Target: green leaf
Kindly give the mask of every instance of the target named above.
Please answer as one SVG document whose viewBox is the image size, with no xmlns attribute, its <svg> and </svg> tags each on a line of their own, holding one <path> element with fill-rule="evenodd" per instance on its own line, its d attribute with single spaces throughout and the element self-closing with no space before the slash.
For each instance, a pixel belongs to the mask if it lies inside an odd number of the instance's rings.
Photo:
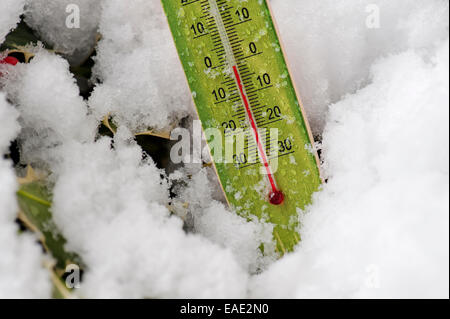
<svg viewBox="0 0 450 319">
<path fill-rule="evenodd" d="M 0 51 L 4 51 L 8 49 L 10 50 L 17 49 L 30 44 L 36 44 L 39 40 L 34 34 L 33 30 L 22 20 L 16 28 L 8 34 L 4 42 L 0 47 Z"/>
<path fill-rule="evenodd" d="M 42 243 L 45 248 L 56 260 L 56 267 L 64 272 L 66 265 L 73 263 L 81 266 L 81 261 L 78 255 L 72 252 L 66 251 L 64 247 L 66 242 L 65 238 L 61 235 L 52 219 L 51 208 L 51 195 L 45 183 L 41 181 L 32 181 L 21 186 L 17 193 L 18 201 L 21 212 L 19 216 L 26 226 L 40 235 Z"/>
</svg>

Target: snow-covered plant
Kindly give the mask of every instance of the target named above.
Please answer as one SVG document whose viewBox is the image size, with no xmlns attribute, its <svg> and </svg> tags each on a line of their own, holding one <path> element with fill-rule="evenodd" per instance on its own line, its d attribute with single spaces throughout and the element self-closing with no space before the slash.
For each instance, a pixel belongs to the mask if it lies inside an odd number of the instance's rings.
<svg viewBox="0 0 450 319">
<path fill-rule="evenodd" d="M 448 0 L 270 0 L 290 64 L 320 148 L 327 183 L 314 197 L 313 204 L 301 214 L 302 240 L 294 252 L 279 260 L 261 252 L 260 246 L 271 242 L 271 225 L 239 217 L 224 204 L 216 175 L 208 163 L 177 165 L 170 162 L 170 131 L 179 126 L 189 128 L 196 117 L 191 98 L 159 0 L 1 0 L 0 21 L 0 297 L 74 297 L 157 298 L 332 297 L 343 298 L 382 297 L 448 297 L 449 189 L 449 51 Z"/>
</svg>

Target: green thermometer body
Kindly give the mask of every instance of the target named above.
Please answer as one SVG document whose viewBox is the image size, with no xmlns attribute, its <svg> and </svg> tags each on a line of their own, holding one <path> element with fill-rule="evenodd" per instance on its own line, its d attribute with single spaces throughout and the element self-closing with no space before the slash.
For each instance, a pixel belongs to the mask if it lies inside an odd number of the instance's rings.
<svg viewBox="0 0 450 319">
<path fill-rule="evenodd" d="M 206 134 L 213 157 L 215 167 L 228 202 L 235 212 L 249 219 L 256 218 L 274 224 L 273 235 L 279 255 L 293 249 L 300 239 L 298 213 L 311 203 L 312 194 L 320 187 L 321 181 L 318 161 L 310 131 L 288 69 L 274 23 L 266 0 L 162 0 L 163 5 L 200 119 L 205 133 L 212 130 L 220 133 L 219 142 L 216 134 Z M 224 153 L 216 146 L 223 145 Z"/>
</svg>

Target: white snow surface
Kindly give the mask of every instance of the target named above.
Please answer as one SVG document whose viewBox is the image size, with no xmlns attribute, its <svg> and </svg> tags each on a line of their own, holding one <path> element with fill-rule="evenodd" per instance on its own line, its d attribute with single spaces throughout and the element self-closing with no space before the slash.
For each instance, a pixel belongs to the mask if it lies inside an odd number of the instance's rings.
<svg viewBox="0 0 450 319">
<path fill-rule="evenodd" d="M 271 0 L 275 18 L 280 30 L 286 53 L 295 80 L 308 115 L 309 121 L 315 134 L 321 134 L 326 123 L 328 106 L 339 101 L 348 93 L 352 93 L 368 84 L 371 65 L 381 57 L 411 49 L 428 52 L 434 48 L 438 42 L 448 38 L 448 0 L 360 0 L 344 1 L 322 0 L 318 1 L 308 0 Z M 379 11 L 379 28 L 374 25 L 372 17 Z"/>
<path fill-rule="evenodd" d="M 80 293 L 87 297 L 135 298 L 141 297 L 158 298 L 205 298 L 213 296 L 219 298 L 241 298 L 245 296 L 248 275 L 238 264 L 229 250 L 222 249 L 198 235 L 186 234 L 183 230 L 183 222 L 177 217 L 171 217 L 166 206 L 168 198 L 168 189 L 151 159 L 141 161 L 141 148 L 131 141 L 132 135 L 125 130 L 119 130 L 114 140 L 115 150 L 110 149 L 110 138 L 103 138 L 92 144 L 69 143 L 65 145 L 66 149 L 67 159 L 58 170 L 59 178 L 54 190 L 54 217 L 57 224 L 69 241 L 68 248 L 77 251 L 89 268 Z M 84 191 L 74 193 L 74 189 Z"/>
<path fill-rule="evenodd" d="M 270 225 L 254 221 L 248 222 L 229 211 L 216 199 L 217 181 L 212 171 L 199 165 L 180 169 L 167 178 L 149 158 L 142 158 L 141 149 L 132 139 L 132 132 L 153 128 L 165 130 L 193 111 L 190 95 L 159 1 L 132 0 L 109 0 L 101 3 L 100 12 L 85 15 L 92 34 L 98 25 L 103 39 L 98 43 L 94 80 L 100 80 L 88 102 L 79 97 L 75 82 L 64 59 L 37 47 L 36 56 L 30 64 L 13 67 L 0 81 L 0 153 L 5 154 L 10 141 L 18 136 L 23 159 L 51 172 L 55 183 L 53 212 L 55 221 L 68 241 L 67 247 L 79 253 L 87 267 L 79 294 L 83 297 L 231 297 L 342 298 L 431 297 L 448 298 L 449 245 L 448 195 L 449 191 L 448 0 L 351 1 L 271 0 L 294 77 L 315 133 L 322 136 L 323 169 L 329 182 L 314 197 L 313 204 L 301 215 L 302 241 L 294 252 L 277 261 L 271 256 L 261 256 L 258 246 L 270 247 Z M 0 296 L 49 296 L 49 276 L 41 267 L 42 255 L 30 236 L 17 236 L 14 221 L 17 205 L 13 197 L 17 188 L 11 163 L 3 158 L 0 162 L 0 236 L 8 236 L 0 244 L 0 266 L 8 270 L 0 273 Z M 59 46 L 68 47 L 73 38 L 69 33 L 57 35 L 58 21 L 64 21 L 67 14 L 52 0 L 47 8 L 42 1 L 33 0 L 27 15 L 36 30 Z M 172 215 L 168 209 L 170 184 L 176 180 L 186 181 L 186 186 L 177 190 L 177 201 L 188 203 L 189 215 Z M 0 12 L 0 41 L 18 21 L 22 6 L 11 1 L 11 9 Z M 114 140 L 107 138 L 95 139 L 96 128 L 101 118 L 110 113 L 119 128 Z M 373 29 L 366 27 L 366 21 L 373 12 L 374 6 L 380 10 L 380 27 Z M 80 41 L 79 50 L 89 50 L 91 43 Z M 189 232 L 184 231 L 182 218 L 188 218 Z M 26 286 L 29 275 L 39 279 Z M 17 243 L 17 248 L 1 245 L 9 242 Z M 17 111 L 4 99 L 7 94 Z M 80 5 L 88 7 L 95 1 L 86 1 Z"/>
<path fill-rule="evenodd" d="M 28 64 L 18 64 L 11 73 L 6 76 L 5 90 L 20 112 L 20 120 L 23 129 L 20 135 L 22 156 L 27 163 L 35 165 L 43 165 L 61 160 L 61 156 L 57 154 L 58 148 L 54 145 L 60 145 L 69 140 L 89 141 L 94 139 L 98 123 L 91 117 L 87 116 L 88 111 L 86 103 L 79 94 L 79 90 L 72 75 L 69 71 L 69 65 L 66 60 L 37 46 L 32 50 L 37 56 Z"/>
<path fill-rule="evenodd" d="M 197 169 L 192 165 L 189 166 L 182 173 L 179 171 L 171 175 L 193 176 L 189 179 L 184 178 L 187 185 L 183 190 L 178 192 L 177 200 L 189 204 L 189 210 L 190 215 L 183 216 L 187 225 L 191 227 L 198 233 L 223 247 L 229 248 L 234 254 L 242 267 L 252 273 L 254 273 L 264 268 L 276 259 L 275 246 L 272 237 L 273 225 L 269 223 L 260 221 L 255 217 L 252 221 L 247 221 L 242 217 L 226 209 L 222 203 L 215 199 L 215 189 L 214 184 L 218 184 L 214 180 L 215 173 L 209 169 Z M 265 256 L 262 254 L 259 246 L 264 245 Z"/>
<path fill-rule="evenodd" d="M 2 0 L 0 14 L 0 44 L 4 42 L 5 38 L 10 31 L 15 28 L 20 19 L 19 18 L 23 11 L 24 5 L 27 0 Z"/>
<path fill-rule="evenodd" d="M 41 247 L 37 243 L 37 238 L 29 234 L 19 234 L 15 220 L 17 216 L 18 208 L 16 197 L 18 186 L 17 181 L 11 161 L 3 157 L 8 150 L 11 141 L 16 138 L 20 130 L 20 126 L 18 122 L 19 112 L 7 101 L 5 93 L 0 89 L 0 298 L 47 298 L 51 296 L 51 285 L 49 273 L 43 266 L 44 258 Z M 0 45 L 4 40 L 6 35 L 16 26 L 23 11 L 24 1 L 16 0 L 2 0 L 2 8 L 0 12 Z M 6 75 L 12 69 L 8 66 L 0 64 L 0 74 Z M 4 58 L 0 53 L 0 59 Z"/>
<path fill-rule="evenodd" d="M 5 154 L 11 140 L 15 138 L 19 131 L 20 127 L 17 121 L 19 114 L 6 100 L 4 93 L 0 92 L 0 213 L 0 298 L 48 298 L 51 294 L 51 286 L 49 273 L 43 268 L 44 257 L 35 237 L 29 234 L 19 235 L 17 226 L 15 222 L 17 215 L 18 207 L 15 193 L 18 187 L 16 177 L 10 161 L 3 158 L 3 154 Z"/>
<path fill-rule="evenodd" d="M 103 10 L 100 22 L 100 31 L 103 37 L 98 46 L 98 55 L 94 69 L 94 77 L 102 82 L 96 87 L 89 101 L 90 106 L 99 119 L 108 114 L 112 115 L 116 124 L 127 126 L 135 132 L 153 129 L 164 131 L 168 129 L 179 120 L 193 112 L 191 97 L 185 78 L 161 5 L 159 1 L 136 0 L 132 1 L 114 0 L 109 0 L 103 3 Z"/>
<path fill-rule="evenodd" d="M 448 203 L 448 98 L 448 41 L 442 44 L 435 56 L 427 63 L 414 52 L 410 51 L 381 60 L 371 68 L 371 84 L 330 107 L 323 145 L 329 179 L 322 192 L 316 194 L 313 205 L 303 217 L 302 242 L 295 253 L 277 262 L 268 271 L 253 279 L 252 297 L 346 298 L 424 298 L 448 297 L 449 208 Z"/>
<path fill-rule="evenodd" d="M 78 65 L 88 58 L 94 48 L 96 43 L 98 26 L 101 10 L 101 0 L 27 0 L 25 22 L 35 30 L 42 40 L 52 46 L 54 50 L 65 55 L 73 64 Z"/>
</svg>

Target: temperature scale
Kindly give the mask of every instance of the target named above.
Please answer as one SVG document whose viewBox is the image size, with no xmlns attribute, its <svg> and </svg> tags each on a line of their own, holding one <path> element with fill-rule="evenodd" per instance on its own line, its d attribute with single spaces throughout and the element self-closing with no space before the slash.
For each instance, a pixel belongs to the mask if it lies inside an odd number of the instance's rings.
<svg viewBox="0 0 450 319">
<path fill-rule="evenodd" d="M 162 0 L 163 5 L 205 134 L 210 129 L 219 130 L 223 149 L 229 149 L 230 141 L 235 144 L 228 153 L 212 146 L 217 144 L 213 135 L 206 134 L 218 176 L 230 207 L 237 213 L 249 219 L 256 218 L 274 224 L 273 235 L 279 255 L 292 250 L 299 240 L 299 214 L 311 201 L 312 194 L 317 191 L 321 183 L 318 158 L 308 124 L 291 79 L 267 0 Z"/>
</svg>

